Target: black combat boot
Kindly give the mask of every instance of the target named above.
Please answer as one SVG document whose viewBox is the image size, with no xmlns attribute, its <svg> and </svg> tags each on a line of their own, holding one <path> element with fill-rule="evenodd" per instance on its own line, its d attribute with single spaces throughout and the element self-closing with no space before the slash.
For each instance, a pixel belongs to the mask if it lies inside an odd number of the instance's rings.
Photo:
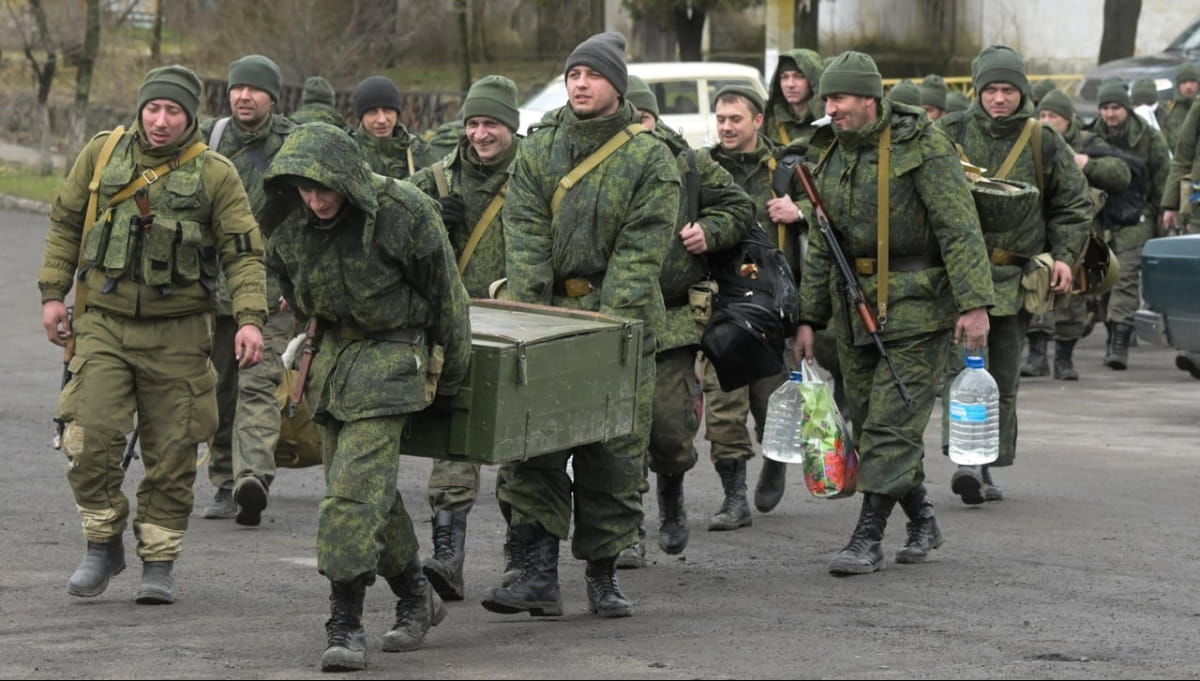
<svg viewBox="0 0 1200 681">
<path fill-rule="evenodd" d="M 126 568 L 122 538 L 117 535 L 106 542 L 88 542 L 86 552 L 82 562 L 70 577 L 67 590 L 69 594 L 82 597 L 93 597 L 101 595 L 107 588 L 110 578 L 119 574 Z"/>
<path fill-rule="evenodd" d="M 1048 334 L 1039 332 L 1032 332 L 1027 335 L 1029 353 L 1026 361 L 1020 370 L 1020 377 L 1043 377 L 1049 375 L 1050 371 L 1047 355 Z"/>
<path fill-rule="evenodd" d="M 645 537 L 644 522 L 638 526 L 638 540 L 633 544 L 627 547 L 620 552 L 616 559 L 616 567 L 622 569 L 640 569 L 646 566 L 644 537 Z"/>
<path fill-rule="evenodd" d="M 366 639 L 361 620 L 365 593 L 365 584 L 359 580 L 352 582 L 331 582 L 330 610 L 331 614 L 325 625 L 327 633 L 327 647 L 321 658 L 321 670 L 325 672 L 363 670 L 366 666 Z"/>
<path fill-rule="evenodd" d="M 1175 365 L 1179 370 L 1188 372 L 1195 378 L 1200 379 L 1200 355 L 1192 352 L 1185 351 L 1180 353 L 1176 356 Z"/>
<path fill-rule="evenodd" d="M 982 474 L 981 467 L 959 465 L 951 480 L 951 488 L 954 493 L 960 496 L 964 504 L 973 505 L 982 504 L 985 500 L 983 493 L 984 484 Z"/>
<path fill-rule="evenodd" d="M 505 614 L 528 612 L 533 616 L 561 616 L 563 612 L 557 569 L 560 540 L 535 524 L 522 524 L 511 527 L 515 543 L 522 545 L 518 551 L 521 571 L 516 580 L 509 585 L 493 589 L 489 597 L 482 602 L 483 607 L 490 611 Z"/>
<path fill-rule="evenodd" d="M 228 519 L 235 518 L 238 513 L 238 508 L 233 496 L 233 490 L 230 488 L 221 488 L 216 491 L 212 505 L 205 508 L 201 516 L 206 519 Z"/>
<path fill-rule="evenodd" d="M 896 553 L 895 559 L 897 563 L 920 563 L 926 560 L 930 551 L 939 547 L 944 541 L 935 517 L 932 502 L 928 499 L 925 486 L 923 484 L 916 487 L 898 501 L 910 521 L 907 524 L 907 539 L 904 547 Z"/>
<path fill-rule="evenodd" d="M 833 558 L 828 569 L 831 574 L 840 576 L 872 573 L 885 568 L 885 560 L 882 550 L 881 543 L 888 518 L 896 502 L 894 498 L 872 493 L 865 493 L 857 526 L 852 534 L 850 541 L 842 551 Z"/>
<path fill-rule="evenodd" d="M 1063 341 L 1056 341 L 1056 346 L 1054 362 L 1053 366 L 1054 370 L 1054 378 L 1058 380 L 1071 381 L 1079 381 L 1079 375 L 1073 365 L 1073 351 L 1077 341 L 1075 340 L 1069 340 Z"/>
<path fill-rule="evenodd" d="M 657 475 L 657 494 L 660 524 L 658 544 L 665 553 L 673 555 L 681 553 L 686 548 L 689 538 L 689 531 L 684 503 L 684 493 L 683 489 L 684 473 L 673 475 Z"/>
<path fill-rule="evenodd" d="M 232 497 L 237 507 L 235 523 L 246 526 L 260 526 L 262 511 L 268 506 L 268 493 L 266 485 L 256 477 L 247 476 L 238 481 L 234 489 Z"/>
<path fill-rule="evenodd" d="M 135 601 L 139 604 L 153 605 L 170 604 L 174 603 L 173 586 L 173 561 L 150 561 L 143 563 L 143 569 L 142 580 L 137 592 Z"/>
<path fill-rule="evenodd" d="M 585 581 L 590 612 L 605 618 L 627 617 L 632 615 L 632 603 L 621 593 L 616 574 L 615 557 L 593 561 L 588 561 L 585 572 Z"/>
<path fill-rule="evenodd" d="M 764 457 L 760 474 L 755 491 L 754 503 L 757 510 L 764 513 L 768 512 L 774 509 L 782 499 L 785 489 L 787 465 L 783 463 Z"/>
<path fill-rule="evenodd" d="M 733 530 L 753 524 L 746 497 L 746 460 L 723 459 L 715 463 L 715 468 L 720 477 L 725 495 L 724 501 L 719 511 L 711 517 L 708 529 L 712 531 L 722 531 Z"/>
<path fill-rule="evenodd" d="M 441 509 L 433 516 L 432 525 L 434 556 L 423 563 L 424 574 L 442 599 L 450 601 L 462 600 L 464 595 L 464 581 L 463 570 L 465 555 L 466 514 Z"/>
<path fill-rule="evenodd" d="M 419 559 L 415 555 L 413 560 L 401 575 L 385 579 L 398 599 L 395 608 L 396 619 L 392 628 L 382 638 L 382 650 L 389 652 L 404 652 L 416 650 L 420 647 L 428 630 L 442 622 L 446 615 L 445 607 L 424 573 Z"/>
<path fill-rule="evenodd" d="M 1000 501 L 1004 499 L 1002 491 L 993 481 L 990 470 L 990 466 L 985 465 L 981 467 L 981 475 L 983 484 L 981 492 L 985 501 Z"/>
<path fill-rule="evenodd" d="M 1130 325 L 1122 323 L 1114 323 L 1112 327 L 1111 341 L 1108 354 L 1104 357 L 1104 364 L 1114 370 L 1127 370 L 1128 350 L 1133 329 Z"/>
<path fill-rule="evenodd" d="M 512 530 L 507 528 L 505 542 L 503 546 L 504 566 L 501 581 L 501 587 L 507 587 L 517 580 L 521 573 L 522 558 L 525 547 L 514 536 Z"/>
</svg>

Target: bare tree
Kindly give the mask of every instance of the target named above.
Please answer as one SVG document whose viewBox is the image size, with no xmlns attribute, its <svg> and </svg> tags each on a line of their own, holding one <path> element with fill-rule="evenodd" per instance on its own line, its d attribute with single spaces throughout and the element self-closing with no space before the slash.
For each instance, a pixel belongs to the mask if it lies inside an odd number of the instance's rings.
<svg viewBox="0 0 1200 681">
<path fill-rule="evenodd" d="M 86 0 L 87 10 L 85 24 L 85 34 L 82 51 L 77 60 L 76 83 L 74 100 L 71 117 L 71 148 L 78 148 L 82 146 L 87 130 L 87 115 L 94 71 L 100 47 L 101 31 L 101 0 Z"/>
<path fill-rule="evenodd" d="M 161 64 L 162 35 L 165 17 L 165 10 L 166 0 L 156 0 L 150 48 L 151 54 L 151 61 L 156 64 Z"/>
<path fill-rule="evenodd" d="M 469 26 L 470 0 L 456 0 L 457 21 L 459 30 L 459 40 L 462 53 L 462 75 L 461 88 L 464 92 L 469 89 L 472 82 L 471 59 L 471 36 Z"/>
<path fill-rule="evenodd" d="M 1103 63 L 1117 59 L 1133 56 L 1136 43 L 1137 28 L 1142 4 L 1142 0 L 1105 0 L 1103 29 L 1098 62 Z"/>
<path fill-rule="evenodd" d="M 51 137 L 48 99 L 57 69 L 58 53 L 50 35 L 49 24 L 44 7 L 41 0 L 28 0 L 28 9 L 33 18 L 36 32 L 27 30 L 26 21 L 19 16 L 11 0 L 5 0 L 6 6 L 21 36 L 23 51 L 35 77 L 36 85 L 35 115 L 39 122 L 40 132 L 39 139 L 40 161 L 37 171 L 44 176 L 54 172 L 50 146 Z M 40 63 L 35 53 L 35 49 L 40 49 L 46 53 L 45 61 Z"/>
<path fill-rule="evenodd" d="M 796 0 L 793 33 L 794 45 L 819 51 L 819 0 Z"/>
</svg>

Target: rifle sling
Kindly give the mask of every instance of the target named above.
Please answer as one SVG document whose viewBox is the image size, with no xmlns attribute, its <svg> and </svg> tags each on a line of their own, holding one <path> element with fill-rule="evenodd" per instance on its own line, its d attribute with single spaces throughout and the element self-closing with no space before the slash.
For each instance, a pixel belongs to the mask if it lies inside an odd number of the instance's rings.
<svg viewBox="0 0 1200 681">
<path fill-rule="evenodd" d="M 458 269 L 460 276 L 464 273 L 475 251 L 484 235 L 499 213 L 505 202 L 508 186 L 507 180 L 490 202 L 474 227 L 458 263 Z"/>
<path fill-rule="evenodd" d="M 582 161 L 565 176 L 561 178 L 551 200 L 551 213 L 555 215 L 559 206 L 566 195 L 578 182 L 626 143 L 639 134 L 649 131 L 639 122 L 630 125 L 620 131 L 612 137 L 608 141 Z"/>
<path fill-rule="evenodd" d="M 89 185 L 89 197 L 85 213 L 78 258 L 77 271 L 82 272 L 85 265 L 83 258 L 84 245 L 97 216 L 100 182 L 103 170 L 109 162 L 116 147 L 126 132 L 124 126 L 119 126 L 111 132 L 101 147 L 91 181 Z M 78 319 L 86 310 L 87 289 L 83 278 L 79 278 L 76 287 L 74 302 L 75 314 Z M 73 345 L 74 337 L 72 334 L 69 354 L 73 354 Z"/>
<path fill-rule="evenodd" d="M 174 170 L 188 163 L 203 154 L 209 147 L 203 142 L 196 142 L 185 150 L 178 158 L 172 159 L 152 169 L 145 170 L 132 182 L 112 197 L 106 205 L 106 209 L 110 209 L 130 198 L 137 190 L 150 185 L 160 180 Z"/>
<path fill-rule="evenodd" d="M 878 142 L 879 159 L 877 189 L 877 245 L 876 258 L 877 262 L 878 320 L 881 327 L 886 324 L 888 309 L 889 277 L 890 219 L 890 204 L 889 200 L 890 176 L 891 126 L 886 124 Z"/>
</svg>

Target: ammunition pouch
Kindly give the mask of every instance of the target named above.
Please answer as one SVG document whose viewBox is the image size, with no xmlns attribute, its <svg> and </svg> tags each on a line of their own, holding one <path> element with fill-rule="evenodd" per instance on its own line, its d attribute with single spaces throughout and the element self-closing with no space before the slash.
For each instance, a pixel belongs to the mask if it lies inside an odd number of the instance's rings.
<svg viewBox="0 0 1200 681">
<path fill-rule="evenodd" d="M 428 358 L 427 369 L 423 384 L 424 392 L 424 396 L 427 403 L 432 403 L 437 394 L 437 388 L 444 366 L 444 348 L 440 345 L 434 345 L 429 351 Z"/>
<path fill-rule="evenodd" d="M 560 297 L 575 298 L 580 298 L 588 295 L 594 291 L 599 291 L 603 281 L 603 275 L 591 277 L 582 277 L 566 279 L 560 282 L 555 282 L 554 291 L 555 295 Z"/>
<path fill-rule="evenodd" d="M 688 290 L 687 301 L 688 306 L 691 311 L 693 320 L 702 327 L 707 326 L 711 318 L 713 310 L 713 303 L 718 290 L 718 284 L 710 278 L 692 285 Z"/>
<path fill-rule="evenodd" d="M 1042 253 L 1032 258 L 1026 258 L 1025 270 L 1021 280 L 1021 284 L 1024 309 L 1033 315 L 1045 314 L 1053 310 L 1055 306 L 1055 296 L 1051 293 L 1050 284 L 1054 260 L 1052 255 L 1048 253 Z"/>
</svg>

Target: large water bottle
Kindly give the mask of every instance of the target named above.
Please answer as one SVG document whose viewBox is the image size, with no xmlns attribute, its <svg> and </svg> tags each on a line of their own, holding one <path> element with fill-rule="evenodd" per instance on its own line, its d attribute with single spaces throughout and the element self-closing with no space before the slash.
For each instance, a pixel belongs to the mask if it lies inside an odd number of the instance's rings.
<svg viewBox="0 0 1200 681">
<path fill-rule="evenodd" d="M 999 392 L 996 382 L 984 367 L 983 357 L 971 356 L 966 358 L 966 367 L 955 379 L 950 390 L 949 401 L 949 458 L 958 465 L 975 466 L 990 464 L 998 458 L 999 436 Z"/>
<path fill-rule="evenodd" d="M 803 381 L 802 371 L 791 371 L 788 380 L 773 392 L 769 399 L 762 445 L 764 457 L 783 463 L 803 464 L 803 440 L 801 435 L 803 398 L 800 392 L 799 387 Z"/>
</svg>

